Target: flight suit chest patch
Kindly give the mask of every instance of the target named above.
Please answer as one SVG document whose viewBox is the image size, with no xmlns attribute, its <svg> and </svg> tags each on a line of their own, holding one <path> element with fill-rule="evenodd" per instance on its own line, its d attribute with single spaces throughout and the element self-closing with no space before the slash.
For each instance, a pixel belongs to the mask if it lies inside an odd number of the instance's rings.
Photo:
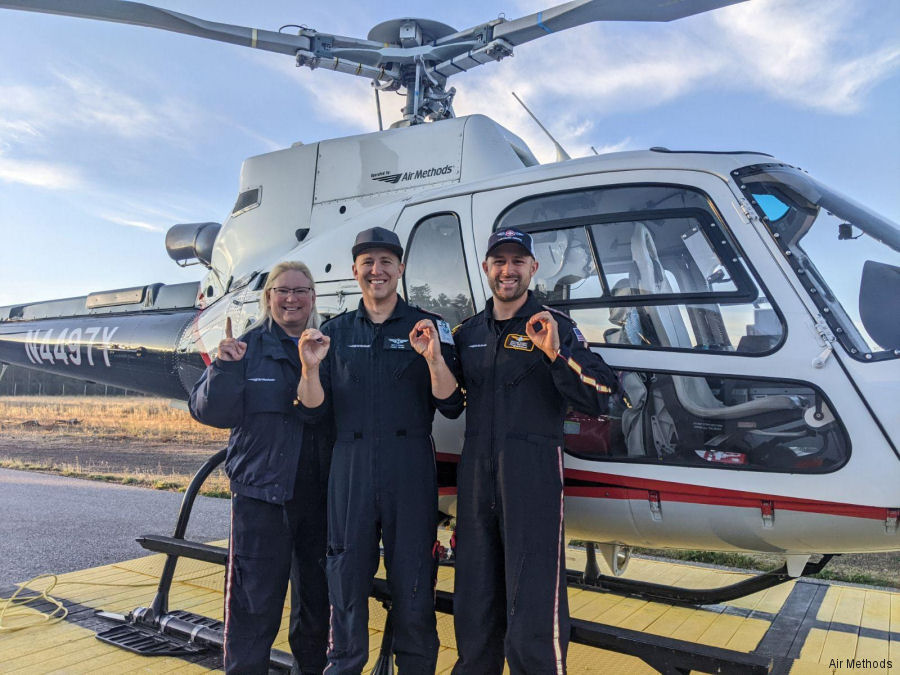
<svg viewBox="0 0 900 675">
<path fill-rule="evenodd" d="M 509 334 L 504 343 L 504 348 L 529 352 L 534 349 L 534 343 L 527 335 Z"/>
<path fill-rule="evenodd" d="M 384 349 L 394 351 L 400 350 L 403 351 L 413 351 L 413 349 L 408 338 L 396 338 L 386 337 L 384 340 Z"/>
</svg>

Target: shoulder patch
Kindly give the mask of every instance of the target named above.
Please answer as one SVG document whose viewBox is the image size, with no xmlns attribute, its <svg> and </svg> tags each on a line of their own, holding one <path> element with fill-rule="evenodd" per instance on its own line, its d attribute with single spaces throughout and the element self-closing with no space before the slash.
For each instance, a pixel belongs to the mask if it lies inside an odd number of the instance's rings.
<svg viewBox="0 0 900 675">
<path fill-rule="evenodd" d="M 432 311 L 424 309 L 417 305 L 413 304 L 409 304 L 410 307 L 428 316 L 437 320 L 443 320 L 442 315 Z"/>
<path fill-rule="evenodd" d="M 335 315 L 330 316 L 321 321 L 320 325 L 320 329 L 328 323 L 345 315 L 349 310 L 345 308 L 343 311 Z"/>
<path fill-rule="evenodd" d="M 543 304 L 542 307 L 554 315 L 563 319 L 570 325 L 577 340 L 581 343 L 586 346 L 589 344 L 587 340 L 580 330 L 578 329 L 577 324 L 570 316 L 555 308 Z"/>
<path fill-rule="evenodd" d="M 558 317 L 561 317 L 571 324 L 575 325 L 575 322 L 571 318 L 571 317 L 560 310 L 546 305 L 542 305 L 543 308 Z"/>
<path fill-rule="evenodd" d="M 480 314 L 481 313 L 477 313 L 469 316 L 464 319 L 458 324 L 454 326 L 451 332 L 455 335 L 458 330 L 467 322 L 471 319 Z"/>
</svg>

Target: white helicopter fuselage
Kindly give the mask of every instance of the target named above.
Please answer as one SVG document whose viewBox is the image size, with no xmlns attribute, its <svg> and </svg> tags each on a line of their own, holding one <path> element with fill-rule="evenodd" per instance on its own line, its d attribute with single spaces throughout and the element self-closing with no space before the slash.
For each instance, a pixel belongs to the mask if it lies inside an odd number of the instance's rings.
<svg viewBox="0 0 900 675">
<path fill-rule="evenodd" d="M 242 169 L 239 201 L 216 239 L 209 272 L 201 284 L 193 330 L 185 331 L 177 350 L 212 357 L 228 316 L 237 328 L 255 321 L 264 273 L 282 259 L 304 260 L 316 279 L 318 311 L 329 315 L 356 308 L 360 295 L 350 271 L 350 248 L 357 231 L 377 225 L 395 230 L 406 248 L 407 272 L 401 289 L 412 302 L 422 297 L 459 311 L 452 322 L 481 309 L 490 294 L 480 268 L 489 234 L 528 207 L 546 215 L 536 238 L 542 270 L 534 280 L 555 306 L 571 311 L 595 350 L 622 376 L 623 396 L 612 404 L 609 419 L 567 421 L 566 526 L 570 538 L 630 546 L 766 551 L 794 554 L 900 550 L 900 457 L 897 453 L 900 425 L 895 403 L 900 366 L 897 358 L 866 360 L 838 340 L 790 250 L 773 232 L 734 173 L 747 166 L 778 165 L 770 156 L 748 153 L 627 152 L 540 166 L 522 141 L 486 117 L 474 116 L 294 147 L 248 159 Z M 452 515 L 457 498 L 452 476 L 464 443 L 464 421 L 437 418 L 434 432 L 437 462 L 451 479 L 441 487 L 441 508 Z M 680 240 L 682 267 L 702 266 L 709 285 L 677 302 L 688 278 L 665 262 Z M 668 301 L 624 304 L 614 287 L 631 285 L 631 295 L 659 294 Z M 577 261 L 588 238 L 611 261 Z M 644 194 L 664 200 L 639 209 L 629 202 Z M 629 234 L 601 242 L 604 223 Z M 697 215 L 708 244 L 700 242 L 691 214 Z M 726 330 L 735 340 L 696 336 Z M 595 424 L 599 446 L 583 440 Z M 725 302 L 716 301 L 717 283 L 726 287 Z M 771 338 L 765 347 L 742 348 L 764 337 Z M 756 294 L 737 302 L 742 286 Z M 645 280 L 656 269 L 655 287 Z"/>
</svg>

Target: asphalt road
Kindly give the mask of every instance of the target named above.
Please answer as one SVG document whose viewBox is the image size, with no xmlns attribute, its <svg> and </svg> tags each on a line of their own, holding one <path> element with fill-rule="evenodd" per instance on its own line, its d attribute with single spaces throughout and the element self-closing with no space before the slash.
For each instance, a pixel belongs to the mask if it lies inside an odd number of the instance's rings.
<svg viewBox="0 0 900 675">
<path fill-rule="evenodd" d="M 0 469 L 0 587 L 7 587 L 42 573 L 62 573 L 116 562 L 147 554 L 133 539 L 142 534 L 172 534 L 183 494 L 28 472 Z M 185 538 L 201 541 L 223 539 L 228 536 L 229 500 L 197 497 Z"/>
</svg>

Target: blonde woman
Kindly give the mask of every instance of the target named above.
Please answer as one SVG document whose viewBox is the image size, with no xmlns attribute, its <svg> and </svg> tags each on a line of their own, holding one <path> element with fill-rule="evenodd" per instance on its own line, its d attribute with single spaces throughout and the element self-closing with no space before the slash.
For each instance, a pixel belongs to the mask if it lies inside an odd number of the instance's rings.
<svg viewBox="0 0 900 675">
<path fill-rule="evenodd" d="M 271 646 L 279 629 L 287 583 L 291 579 L 291 611 L 290 642 L 297 672 L 321 674 L 326 662 L 329 604 L 322 560 L 325 554 L 326 528 L 325 499 L 330 449 L 328 434 L 303 422 L 296 412 L 294 401 L 301 370 L 297 345 L 301 333 L 320 324 L 315 305 L 315 285 L 309 268 L 301 262 L 288 261 L 277 264 L 270 272 L 260 300 L 260 319 L 239 338 L 233 337 L 229 321 L 226 325 L 226 338 L 219 343 L 218 354 L 193 389 L 190 400 L 190 412 L 200 422 L 222 428 L 232 428 L 225 465 L 232 491 L 232 519 L 226 589 L 224 662 L 226 673 L 267 673 Z"/>
</svg>

